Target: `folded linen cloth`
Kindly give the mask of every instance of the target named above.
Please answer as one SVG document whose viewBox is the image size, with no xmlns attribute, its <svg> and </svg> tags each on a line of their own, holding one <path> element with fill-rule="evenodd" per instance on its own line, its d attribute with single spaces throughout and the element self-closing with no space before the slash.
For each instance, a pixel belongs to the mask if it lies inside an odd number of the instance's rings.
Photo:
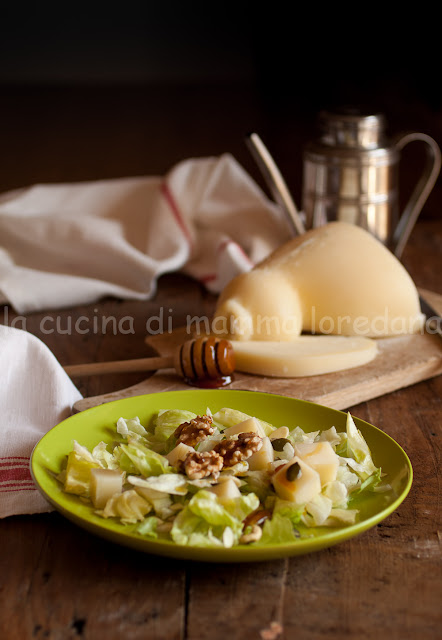
<svg viewBox="0 0 442 640">
<path fill-rule="evenodd" d="M 248 270 L 292 235 L 282 211 L 268 199 L 258 186 L 229 153 L 216 158 L 189 159 L 178 164 L 164 177 L 135 177 L 68 184 L 35 185 L 0 195 L 0 302 L 9 302 L 18 314 L 90 303 L 109 295 L 127 299 L 148 299 L 154 295 L 157 279 L 161 274 L 179 270 L 201 281 L 211 292 L 218 293 L 235 274 Z M 49 349 L 35 336 L 17 328 L 0 325 L 0 351 L 2 362 L 0 375 L 0 518 L 12 515 L 38 513 L 52 510 L 33 484 L 29 469 L 29 458 L 36 443 L 51 428 L 70 415 L 71 406 L 82 397 Z"/>
<path fill-rule="evenodd" d="M 12 515 L 39 513 L 53 510 L 40 494 L 33 483 L 29 469 L 29 458 L 36 443 L 48 430 L 70 415 L 73 404 L 82 397 L 53 354 L 38 338 L 23 330 L 0 325 L 0 350 L 2 361 L 0 376 L 0 518 Z"/>
<path fill-rule="evenodd" d="M 162 274 L 179 270 L 201 281 L 211 292 L 218 293 L 235 274 L 246 271 L 290 237 L 290 228 L 281 210 L 269 200 L 249 175 L 229 153 L 217 157 L 189 159 L 174 166 L 165 177 L 134 177 L 67 184 L 36 185 L 0 195 L 0 302 L 9 302 L 18 314 L 92 303 L 107 295 L 128 299 L 148 299 L 154 295 L 157 278 Z"/>
</svg>

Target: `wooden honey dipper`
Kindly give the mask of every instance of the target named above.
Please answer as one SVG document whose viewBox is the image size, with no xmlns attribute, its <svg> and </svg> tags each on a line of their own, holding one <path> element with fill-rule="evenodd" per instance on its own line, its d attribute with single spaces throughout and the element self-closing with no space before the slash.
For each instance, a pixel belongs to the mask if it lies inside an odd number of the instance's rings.
<svg viewBox="0 0 442 640">
<path fill-rule="evenodd" d="M 203 337 L 187 341 L 180 346 L 173 355 L 118 361 L 100 362 L 65 366 L 64 369 L 70 377 L 75 377 L 118 373 L 141 372 L 173 367 L 188 383 L 202 387 L 206 386 L 211 387 L 223 386 L 231 382 L 231 375 L 235 368 L 235 363 L 233 347 L 228 340 L 211 337 Z"/>
</svg>

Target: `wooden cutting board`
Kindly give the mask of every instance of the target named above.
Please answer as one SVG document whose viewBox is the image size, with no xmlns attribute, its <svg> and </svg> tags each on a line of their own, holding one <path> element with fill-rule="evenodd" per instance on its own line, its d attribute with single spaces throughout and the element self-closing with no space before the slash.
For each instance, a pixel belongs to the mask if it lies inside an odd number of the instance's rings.
<svg viewBox="0 0 442 640">
<path fill-rule="evenodd" d="M 378 339 L 379 353 L 373 361 L 361 367 L 317 376 L 298 378 L 270 378 L 236 372 L 233 381 L 228 388 L 272 393 L 312 401 L 336 409 L 344 410 L 359 403 L 411 385 L 442 373 L 442 341 L 440 335 L 419 334 Z M 172 369 L 156 372 L 140 383 L 119 391 L 80 400 L 72 408 L 76 412 L 107 402 L 136 395 L 184 389 L 190 388 Z M 183 328 L 169 333 L 146 338 L 146 342 L 161 355 L 169 355 L 183 342 L 190 337 Z M 442 315 L 442 296 L 425 290 L 420 291 L 437 312 Z"/>
</svg>

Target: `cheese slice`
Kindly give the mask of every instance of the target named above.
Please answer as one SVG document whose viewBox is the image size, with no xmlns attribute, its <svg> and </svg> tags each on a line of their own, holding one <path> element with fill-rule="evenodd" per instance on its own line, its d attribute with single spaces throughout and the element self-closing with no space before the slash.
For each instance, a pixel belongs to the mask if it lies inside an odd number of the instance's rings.
<svg viewBox="0 0 442 640">
<path fill-rule="evenodd" d="M 274 377 L 297 377 L 318 375 L 356 367 L 366 364 L 375 358 L 378 348 L 375 340 L 361 336 L 348 337 L 344 336 L 305 335 L 295 338 L 290 342 L 260 341 L 232 341 L 235 357 L 236 369 L 242 372 Z"/>
</svg>

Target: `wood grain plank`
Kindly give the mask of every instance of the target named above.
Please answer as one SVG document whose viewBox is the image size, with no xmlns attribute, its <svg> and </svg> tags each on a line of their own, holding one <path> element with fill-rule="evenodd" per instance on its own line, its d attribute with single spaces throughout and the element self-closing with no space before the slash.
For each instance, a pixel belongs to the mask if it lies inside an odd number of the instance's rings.
<svg viewBox="0 0 442 640">
<path fill-rule="evenodd" d="M 85 640 L 95 640 L 99 638 L 141 640 L 148 638 L 163 640 L 182 640 L 185 615 L 185 564 L 141 554 L 99 539 L 72 525 L 56 514 L 40 516 L 7 519 L 0 528 L 0 535 L 2 586 L 0 612 L 0 637 L 5 640 L 36 638 L 69 639 L 81 637 Z"/>
</svg>

